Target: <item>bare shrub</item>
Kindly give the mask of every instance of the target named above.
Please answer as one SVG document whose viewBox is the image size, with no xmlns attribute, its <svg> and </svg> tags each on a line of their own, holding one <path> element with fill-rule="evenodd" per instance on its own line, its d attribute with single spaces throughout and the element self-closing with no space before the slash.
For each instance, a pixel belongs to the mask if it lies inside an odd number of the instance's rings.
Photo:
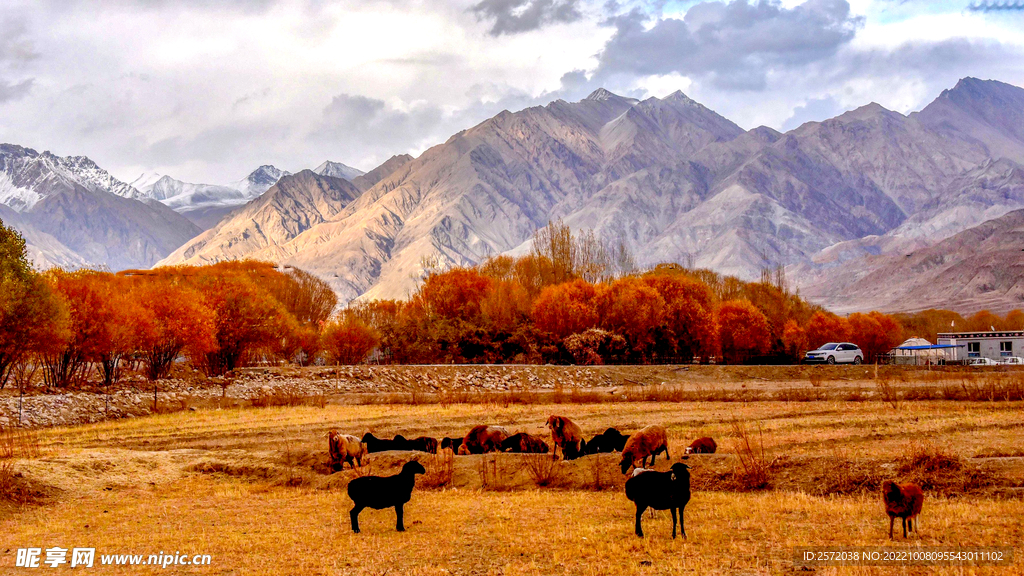
<svg viewBox="0 0 1024 576">
<path fill-rule="evenodd" d="M 454 455 L 450 450 L 446 450 L 438 454 L 431 455 L 425 461 L 421 461 L 426 469 L 426 473 L 419 478 L 418 484 L 425 489 L 438 489 L 447 487 L 452 484 L 454 476 Z"/>
<path fill-rule="evenodd" d="M 889 404 L 894 410 L 898 409 L 899 399 L 899 395 L 897 390 L 888 376 L 881 376 L 876 380 L 876 384 L 879 396 L 881 400 Z"/>
<path fill-rule="evenodd" d="M 770 487 L 773 475 L 773 468 L 777 460 L 772 458 L 765 446 L 763 432 L 758 422 L 756 437 L 748 431 L 745 425 L 740 422 L 733 422 L 732 427 L 735 438 L 734 450 L 738 457 L 740 465 L 734 471 L 734 477 L 740 487 L 749 490 L 758 490 Z"/>
<path fill-rule="evenodd" d="M 557 482 L 561 476 L 561 461 L 553 459 L 549 456 L 545 454 L 530 454 L 525 457 L 525 461 L 527 470 L 534 482 L 539 487 L 544 487 L 551 486 Z"/>
<path fill-rule="evenodd" d="M 499 475 L 498 470 L 498 456 L 496 452 L 489 454 L 484 454 L 481 458 L 478 467 L 478 474 L 480 478 L 482 488 L 494 490 L 500 489 Z"/>
</svg>

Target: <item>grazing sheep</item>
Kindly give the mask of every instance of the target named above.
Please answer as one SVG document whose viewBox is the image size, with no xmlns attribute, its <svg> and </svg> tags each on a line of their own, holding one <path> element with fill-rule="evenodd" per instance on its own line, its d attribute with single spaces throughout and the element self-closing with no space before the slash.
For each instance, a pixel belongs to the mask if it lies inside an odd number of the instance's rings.
<svg viewBox="0 0 1024 576">
<path fill-rule="evenodd" d="M 650 465 L 654 464 L 657 454 L 664 452 L 666 459 L 670 458 L 667 445 L 667 434 L 665 428 L 659 425 L 649 425 L 629 437 L 623 449 L 620 467 L 623 474 L 627 474 L 630 467 L 635 465 L 636 460 L 641 460 L 642 466 L 647 467 L 647 457 L 651 458 Z"/>
<path fill-rule="evenodd" d="M 677 511 L 678 509 L 678 523 L 681 535 L 686 538 L 684 519 L 684 508 L 691 498 L 689 470 L 687 464 L 675 463 L 668 472 L 645 471 L 641 473 L 634 472 L 633 476 L 626 481 L 625 490 L 627 498 L 636 504 L 635 532 L 638 537 L 644 537 L 641 522 L 643 512 L 648 508 L 656 510 L 670 509 L 673 522 L 672 538 L 676 538 Z"/>
<path fill-rule="evenodd" d="M 914 483 L 900 484 L 890 481 L 885 481 L 882 485 L 883 499 L 890 522 L 889 538 L 893 540 L 893 526 L 895 518 L 902 518 L 903 535 L 906 539 L 908 531 L 915 531 L 914 526 L 916 518 L 921 512 L 923 501 L 923 494 L 921 488 Z"/>
<path fill-rule="evenodd" d="M 396 529 L 400 532 L 404 531 L 403 514 L 403 505 L 410 501 L 413 488 L 415 484 L 415 474 L 425 474 L 425 468 L 418 461 L 408 461 L 403 467 L 399 474 L 385 477 L 375 476 L 366 476 L 353 479 L 348 485 L 347 490 L 350 497 L 354 501 L 354 506 L 350 513 L 351 525 L 354 532 L 359 533 L 358 517 L 360 512 L 367 507 L 379 510 L 394 507 L 396 512 L 397 522 Z"/>
<path fill-rule="evenodd" d="M 362 438 L 362 442 L 366 444 L 368 452 L 372 453 L 395 450 L 413 450 L 410 442 L 401 435 L 397 435 L 391 440 L 376 438 L 373 434 L 368 432 Z"/>
<path fill-rule="evenodd" d="M 568 418 L 561 416 L 553 415 L 548 418 L 546 426 L 550 428 L 554 447 L 555 445 L 553 456 L 557 459 L 559 449 L 561 449 L 562 455 L 565 460 L 571 460 L 583 455 L 582 451 L 584 440 L 582 429 L 576 424 Z"/>
<path fill-rule="evenodd" d="M 594 436 L 590 441 L 585 443 L 583 451 L 586 454 L 610 453 L 622 450 L 629 437 L 614 428 L 609 428 L 601 434 Z"/>
<path fill-rule="evenodd" d="M 357 464 L 362 467 L 362 458 L 367 455 L 367 448 L 366 444 L 362 443 L 358 437 L 342 434 L 335 430 L 331 430 L 328 434 L 330 461 L 332 470 L 339 471 L 343 469 L 343 464 L 347 461 L 354 470 Z"/>
<path fill-rule="evenodd" d="M 440 444 L 440 450 L 449 449 L 454 453 L 458 453 L 463 441 L 463 438 L 457 438 L 445 437 Z"/>
<path fill-rule="evenodd" d="M 686 454 L 712 454 L 716 452 L 717 446 L 716 442 L 711 437 L 703 437 L 696 440 L 687 447 L 685 451 Z"/>
<path fill-rule="evenodd" d="M 458 454 L 462 455 L 471 454 L 479 454 L 500 451 L 502 442 L 509 436 L 509 432 L 504 427 L 498 426 L 478 425 L 471 429 L 463 439 L 462 444 L 459 448 Z"/>
<path fill-rule="evenodd" d="M 431 437 L 421 436 L 408 441 L 409 444 L 412 450 L 420 451 L 435 454 L 438 452 L 439 445 L 437 440 Z"/>
<path fill-rule="evenodd" d="M 520 453 L 548 453 L 550 449 L 547 443 L 537 437 L 527 433 L 517 433 L 504 440 L 501 445 L 501 450 L 505 452 Z"/>
</svg>

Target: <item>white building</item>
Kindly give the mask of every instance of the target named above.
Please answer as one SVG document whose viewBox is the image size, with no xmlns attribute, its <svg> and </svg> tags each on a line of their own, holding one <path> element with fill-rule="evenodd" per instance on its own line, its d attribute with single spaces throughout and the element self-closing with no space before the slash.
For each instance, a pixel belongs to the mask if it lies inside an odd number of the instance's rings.
<svg viewBox="0 0 1024 576">
<path fill-rule="evenodd" d="M 965 360 L 969 358 L 987 358 L 996 361 L 1013 356 L 1024 356 L 1024 331 L 985 331 L 977 332 L 938 333 L 937 343 L 941 345 L 955 345 L 955 360 Z"/>
</svg>

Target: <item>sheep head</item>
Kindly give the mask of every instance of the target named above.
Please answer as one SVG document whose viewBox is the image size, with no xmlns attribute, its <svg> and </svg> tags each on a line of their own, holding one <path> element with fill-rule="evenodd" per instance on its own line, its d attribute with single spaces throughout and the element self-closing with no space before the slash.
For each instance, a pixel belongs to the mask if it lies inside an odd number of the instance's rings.
<svg viewBox="0 0 1024 576">
<path fill-rule="evenodd" d="M 627 474 L 630 467 L 632 467 L 634 463 L 634 458 L 633 453 L 629 450 L 624 450 L 622 453 L 622 457 L 620 461 L 620 467 L 623 474 Z"/>
<path fill-rule="evenodd" d="M 415 460 L 412 460 L 403 465 L 402 472 L 404 474 L 409 474 L 413 475 L 426 473 L 424 466 L 419 462 Z"/>
</svg>

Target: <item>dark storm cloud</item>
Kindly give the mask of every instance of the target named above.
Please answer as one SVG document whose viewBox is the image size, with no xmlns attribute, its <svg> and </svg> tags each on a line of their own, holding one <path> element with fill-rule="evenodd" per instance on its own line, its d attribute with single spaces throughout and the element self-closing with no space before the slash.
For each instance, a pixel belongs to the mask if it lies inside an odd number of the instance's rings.
<svg viewBox="0 0 1024 576">
<path fill-rule="evenodd" d="M 765 87 L 767 74 L 776 69 L 793 68 L 831 57 L 838 49 L 852 40 L 863 19 L 852 15 L 846 0 L 810 0 L 789 10 L 774 0 L 749 1 L 741 0 L 732 2 L 703 2 L 690 8 L 682 19 L 670 18 L 659 19 L 652 27 L 647 27 L 648 14 L 638 9 L 611 18 L 608 22 L 616 28 L 615 34 L 599 55 L 598 75 L 631 74 L 639 76 L 668 74 L 674 72 L 697 78 L 704 78 L 717 87 L 738 90 L 759 90 Z"/>
<path fill-rule="evenodd" d="M 494 36 L 505 34 L 514 34 L 538 29 L 548 24 L 574 22 L 583 17 L 579 9 L 579 0 L 483 0 L 469 9 L 482 21 L 494 21 L 489 33 Z"/>
</svg>

